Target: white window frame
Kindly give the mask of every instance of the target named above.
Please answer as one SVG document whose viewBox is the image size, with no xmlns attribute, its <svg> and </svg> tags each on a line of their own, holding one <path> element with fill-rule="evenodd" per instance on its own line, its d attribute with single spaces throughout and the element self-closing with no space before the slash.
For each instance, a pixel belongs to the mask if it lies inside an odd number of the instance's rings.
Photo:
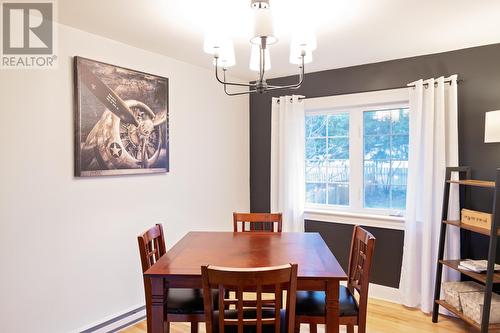
<svg viewBox="0 0 500 333">
<path fill-rule="evenodd" d="M 349 113 L 349 166 L 350 170 L 349 185 L 349 206 L 305 203 L 305 219 L 328 220 L 341 223 L 356 224 L 360 223 L 364 225 L 385 227 L 393 229 L 402 229 L 403 211 L 385 209 L 363 208 L 364 179 L 363 170 L 363 139 L 363 112 L 380 109 L 408 108 L 409 104 L 409 96 L 407 88 L 359 93 L 306 99 L 304 103 L 306 115 L 336 114 Z"/>
</svg>

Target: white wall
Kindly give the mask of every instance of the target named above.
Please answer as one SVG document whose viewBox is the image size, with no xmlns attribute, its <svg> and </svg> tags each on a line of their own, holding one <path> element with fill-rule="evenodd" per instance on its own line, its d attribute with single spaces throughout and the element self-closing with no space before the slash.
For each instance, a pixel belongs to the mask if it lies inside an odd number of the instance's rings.
<svg viewBox="0 0 500 333">
<path fill-rule="evenodd" d="M 232 210 L 249 210 L 249 142 L 248 101 L 247 97 L 226 97 L 210 71 L 78 30 L 59 26 L 59 68 L 55 70 L 0 70 L 0 259 L 0 332 L 66 332 L 80 328 L 144 302 L 144 298 L 136 235 L 157 222 L 162 222 L 166 231 L 167 245 L 171 246 L 189 230 L 231 230 Z M 73 176 L 73 97 L 72 58 L 77 55 L 168 77 L 170 97 L 170 170 L 169 174 L 75 179 Z"/>
</svg>

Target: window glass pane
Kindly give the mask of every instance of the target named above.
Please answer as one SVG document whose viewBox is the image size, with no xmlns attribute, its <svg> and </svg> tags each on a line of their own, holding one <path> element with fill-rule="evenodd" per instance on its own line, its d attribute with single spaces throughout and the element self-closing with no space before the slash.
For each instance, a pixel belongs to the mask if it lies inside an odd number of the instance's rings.
<svg viewBox="0 0 500 333">
<path fill-rule="evenodd" d="M 324 183 L 306 183 L 306 203 L 326 204 L 326 184 Z"/>
<path fill-rule="evenodd" d="M 392 134 L 409 134 L 409 109 L 405 108 L 405 109 L 392 110 Z"/>
<path fill-rule="evenodd" d="M 325 115 L 311 115 L 305 117 L 305 124 L 306 138 L 313 137 L 325 137 L 326 135 L 326 128 L 327 116 Z"/>
<path fill-rule="evenodd" d="M 315 182 L 313 183 L 321 182 L 325 183 L 326 181 L 327 170 L 326 161 L 312 160 L 306 160 L 305 166 L 306 176 L 305 174 L 306 182 Z"/>
<path fill-rule="evenodd" d="M 391 158 L 394 159 L 400 159 L 407 160 L 408 158 L 408 146 L 409 136 L 407 135 L 393 135 L 392 137 L 391 150 Z"/>
<path fill-rule="evenodd" d="M 402 185 L 406 186 L 407 182 L 408 162 L 407 160 L 403 161 L 392 161 L 391 164 L 391 185 Z"/>
<path fill-rule="evenodd" d="M 391 192 L 392 208 L 395 209 L 405 209 L 406 205 L 406 185 L 404 186 L 391 186 L 391 188 L 392 194 Z"/>
<path fill-rule="evenodd" d="M 333 161 L 328 161 L 328 182 L 332 183 L 335 182 L 341 182 L 348 183 L 349 181 L 349 160 L 335 160 Z"/>
<path fill-rule="evenodd" d="M 328 118 L 328 136 L 344 136 L 348 137 L 349 133 L 349 115 L 347 114 L 336 114 L 334 115 L 330 115 Z"/>
<path fill-rule="evenodd" d="M 364 144 L 365 160 L 384 160 L 389 159 L 390 155 L 390 136 L 386 135 L 380 135 L 376 136 L 365 136 L 364 140 Z"/>
<path fill-rule="evenodd" d="M 316 115 L 310 115 L 306 116 L 306 150 L 305 154 L 306 202 L 316 204 L 349 205 L 349 113 L 342 113 L 340 114 Z"/>
<path fill-rule="evenodd" d="M 380 185 L 365 185 L 364 191 L 365 195 L 365 199 L 364 201 L 365 207 L 370 208 L 388 208 L 390 205 L 390 186 Z"/>
<path fill-rule="evenodd" d="M 383 110 L 381 111 L 368 111 L 364 112 L 364 135 L 384 135 L 390 133 L 391 117 L 391 110 Z"/>
<path fill-rule="evenodd" d="M 325 159 L 326 157 L 326 144 L 327 140 L 325 138 L 322 138 L 318 139 L 306 139 L 306 159 Z"/>
<path fill-rule="evenodd" d="M 365 111 L 363 116 L 364 122 L 364 207 L 369 208 L 392 209 L 400 210 L 405 209 L 408 162 L 409 114 L 407 107 L 401 109 L 369 111 Z"/>
<path fill-rule="evenodd" d="M 328 187 L 328 204 L 333 205 L 349 205 L 349 185 L 347 184 L 329 184 Z"/>
<path fill-rule="evenodd" d="M 389 179 L 391 167 L 391 163 L 388 161 L 365 161 L 364 166 L 364 181 L 365 185 L 389 185 Z"/>
<path fill-rule="evenodd" d="M 328 138 L 328 158 L 331 159 L 348 159 L 349 157 L 349 138 L 347 137 L 342 137 L 338 138 Z"/>
</svg>

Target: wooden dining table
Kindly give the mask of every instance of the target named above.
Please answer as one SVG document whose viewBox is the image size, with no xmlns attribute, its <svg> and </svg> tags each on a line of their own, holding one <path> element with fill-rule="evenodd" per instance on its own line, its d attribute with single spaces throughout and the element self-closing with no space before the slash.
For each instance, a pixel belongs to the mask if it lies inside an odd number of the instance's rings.
<svg viewBox="0 0 500 333">
<path fill-rule="evenodd" d="M 151 279 L 151 310 L 152 325 L 148 325 L 148 333 L 163 333 L 164 317 L 164 310 L 168 288 L 202 288 L 201 271 L 201 265 L 212 265 L 228 267 L 247 268 L 265 267 L 293 263 L 298 264 L 297 290 L 308 290 L 325 291 L 326 297 L 326 333 L 339 333 L 339 283 L 348 279 L 346 274 L 322 238 L 318 233 L 298 233 L 286 232 L 282 233 L 264 232 L 189 232 L 149 269 L 143 274 Z"/>
</svg>

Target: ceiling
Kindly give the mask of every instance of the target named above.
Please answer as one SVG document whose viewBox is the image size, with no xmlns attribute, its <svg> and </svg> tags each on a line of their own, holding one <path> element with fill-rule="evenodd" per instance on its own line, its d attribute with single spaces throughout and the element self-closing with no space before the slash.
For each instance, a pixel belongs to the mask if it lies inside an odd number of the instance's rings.
<svg viewBox="0 0 500 333">
<path fill-rule="evenodd" d="M 318 48 L 313 54 L 313 63 L 306 65 L 306 72 L 323 70 L 446 51 L 500 42 L 500 1 L 496 0 L 344 0 L 271 0 L 276 34 L 280 42 L 270 47 L 272 67 L 267 77 L 276 77 L 294 74 L 299 70 L 289 62 L 289 43 L 291 31 L 304 26 L 316 30 Z M 134 46 L 207 68 L 213 68 L 211 56 L 203 52 L 204 33 L 221 25 L 234 41 L 236 54 L 236 66 L 228 70 L 234 76 L 249 80 L 256 78 L 256 73 L 249 70 L 250 45 L 248 41 L 252 33 L 252 13 L 249 0 L 58 0 L 58 20 L 63 24 L 106 37 Z"/>
</svg>

